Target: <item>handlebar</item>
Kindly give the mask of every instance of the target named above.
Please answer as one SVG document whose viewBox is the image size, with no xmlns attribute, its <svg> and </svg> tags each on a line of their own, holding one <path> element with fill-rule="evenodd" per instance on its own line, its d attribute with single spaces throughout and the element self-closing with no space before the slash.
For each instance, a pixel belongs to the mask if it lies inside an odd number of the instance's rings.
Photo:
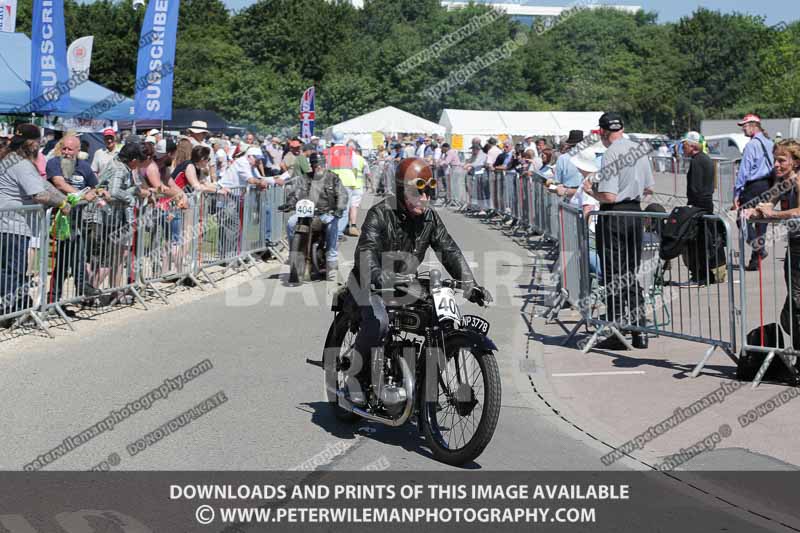
<svg viewBox="0 0 800 533">
<path fill-rule="evenodd" d="M 430 282 L 429 273 L 400 275 L 396 275 L 391 287 L 384 287 L 378 288 L 373 285 L 371 288 L 372 291 L 381 293 L 394 292 L 399 289 L 406 288 L 413 283 L 417 282 L 429 288 Z M 457 290 L 463 290 L 465 286 L 465 282 L 455 279 L 440 279 L 440 285 L 444 288 L 449 288 Z"/>
</svg>

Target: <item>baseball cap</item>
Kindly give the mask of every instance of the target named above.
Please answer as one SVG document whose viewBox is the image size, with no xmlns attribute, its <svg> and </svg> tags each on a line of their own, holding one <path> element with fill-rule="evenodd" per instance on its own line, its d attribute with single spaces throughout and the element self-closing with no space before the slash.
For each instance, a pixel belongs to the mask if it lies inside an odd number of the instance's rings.
<svg viewBox="0 0 800 533">
<path fill-rule="evenodd" d="M 618 131 L 624 129 L 624 123 L 621 116 L 617 113 L 609 112 L 602 115 L 599 120 L 599 128 L 609 131 Z"/>
<path fill-rule="evenodd" d="M 147 133 L 148 136 L 156 136 L 160 134 L 160 131 L 156 128 L 150 129 Z"/>
<path fill-rule="evenodd" d="M 307 143 L 302 145 L 302 151 L 314 151 L 316 150 L 316 146 L 310 143 Z"/>
<path fill-rule="evenodd" d="M 742 121 L 738 122 L 738 126 L 743 126 L 744 124 L 752 122 L 758 123 L 762 122 L 759 116 L 755 114 L 746 114 L 742 120 Z"/>
<path fill-rule="evenodd" d="M 263 154 L 259 147 L 254 147 L 254 146 L 247 149 L 246 154 L 248 156 L 253 156 L 258 158 L 263 157 Z"/>
<path fill-rule="evenodd" d="M 104 137 L 109 136 L 116 136 L 116 132 L 111 128 L 105 128 L 102 133 Z"/>
<path fill-rule="evenodd" d="M 698 132 L 694 131 L 689 131 L 682 137 L 681 142 L 689 142 L 697 144 L 702 144 L 704 141 L 704 136 Z"/>
</svg>

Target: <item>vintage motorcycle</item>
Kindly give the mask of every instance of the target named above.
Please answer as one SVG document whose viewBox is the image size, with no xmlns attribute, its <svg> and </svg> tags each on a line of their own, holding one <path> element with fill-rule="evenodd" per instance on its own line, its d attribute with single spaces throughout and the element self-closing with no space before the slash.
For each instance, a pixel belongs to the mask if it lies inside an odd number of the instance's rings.
<svg viewBox="0 0 800 533">
<path fill-rule="evenodd" d="M 462 315 L 454 294 L 463 287 L 461 282 L 450 279 L 443 280 L 438 269 L 427 274 L 419 274 L 399 280 L 391 289 L 372 290 L 381 294 L 386 304 L 390 327 L 384 350 L 374 350 L 371 359 L 371 385 L 360 384 L 355 376 L 361 366 L 361 357 L 353 347 L 360 320 L 359 307 L 345 286 L 334 295 L 332 307 L 335 316 L 327 336 L 323 358 L 327 399 L 339 419 L 350 421 L 362 418 L 394 427 L 404 426 L 415 414 L 418 426 L 436 459 L 451 465 L 464 465 L 479 456 L 491 440 L 499 418 L 501 399 L 501 382 L 494 353 L 498 348 L 487 336 L 490 324 L 480 316 Z M 362 387 L 367 404 L 358 408 L 349 401 L 348 392 L 355 387 Z"/>
<path fill-rule="evenodd" d="M 290 267 L 289 282 L 294 284 L 303 281 L 309 281 L 317 277 L 325 277 L 326 263 L 325 225 L 316 212 L 314 202 L 308 199 L 302 199 L 295 204 L 294 209 L 298 216 L 297 222 L 293 236 L 289 246 L 289 263 Z M 288 211 L 292 209 L 286 206 L 281 206 L 281 210 Z"/>
</svg>

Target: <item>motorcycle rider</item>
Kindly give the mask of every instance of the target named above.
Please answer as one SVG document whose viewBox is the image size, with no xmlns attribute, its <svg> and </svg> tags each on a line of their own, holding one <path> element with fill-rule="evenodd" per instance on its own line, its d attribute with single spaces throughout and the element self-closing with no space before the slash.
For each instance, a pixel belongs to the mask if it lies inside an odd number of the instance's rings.
<svg viewBox="0 0 800 533">
<path fill-rule="evenodd" d="M 341 217 L 346 215 L 345 211 L 347 207 L 348 194 L 338 175 L 326 169 L 322 164 L 322 157 L 316 152 L 312 152 L 308 157 L 310 172 L 294 177 L 293 186 L 287 196 L 287 206 L 293 207 L 299 200 L 308 199 L 313 202 L 320 219 L 325 226 L 326 258 L 326 268 L 328 280 L 335 280 L 338 268 L 338 224 Z M 295 212 L 287 222 L 287 236 L 290 243 L 299 218 Z"/>
<path fill-rule="evenodd" d="M 428 206 L 432 192 L 436 186 L 431 167 L 423 158 L 406 158 L 399 164 L 395 176 L 395 195 L 371 207 L 366 216 L 355 252 L 355 265 L 348 280 L 349 293 L 359 308 L 361 320 L 355 343 L 355 349 L 361 357 L 361 364 L 356 363 L 352 371 L 358 380 L 358 386 L 349 378 L 348 385 L 350 401 L 356 405 L 364 405 L 367 401 L 362 391 L 369 382 L 371 352 L 384 346 L 389 328 L 389 322 L 385 304 L 381 295 L 375 293 L 370 289 L 392 288 L 398 275 L 405 276 L 415 273 L 429 247 L 433 249 L 438 259 L 453 278 L 464 282 L 464 295 L 467 300 L 482 306 L 492 301 L 490 293 L 476 283 L 472 272 L 460 249 L 448 232 L 438 214 Z"/>
</svg>

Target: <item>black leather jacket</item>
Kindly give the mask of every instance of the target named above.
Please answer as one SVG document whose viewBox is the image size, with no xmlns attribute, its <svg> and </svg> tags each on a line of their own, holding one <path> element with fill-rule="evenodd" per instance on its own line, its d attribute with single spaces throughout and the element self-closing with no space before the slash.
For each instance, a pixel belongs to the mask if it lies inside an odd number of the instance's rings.
<svg viewBox="0 0 800 533">
<path fill-rule="evenodd" d="M 391 198 L 375 205 L 369 210 L 364 221 L 355 253 L 355 265 L 351 274 L 361 287 L 373 285 L 377 288 L 388 287 L 394 274 L 413 274 L 422 262 L 429 247 L 433 249 L 438 259 L 453 278 L 470 283 L 474 282 L 474 276 L 460 249 L 448 232 L 438 214 L 433 209 L 427 209 L 424 214 L 417 217 L 410 216 L 403 207 L 394 209 L 395 198 Z M 369 275 L 361 279 L 361 268 L 369 269 Z"/>
<path fill-rule="evenodd" d="M 314 202 L 316 210 L 321 213 L 333 215 L 339 217 L 343 216 L 348 204 L 348 194 L 337 174 L 329 171 L 321 170 L 312 179 L 305 175 L 297 176 L 292 183 L 292 187 L 287 195 L 286 204 L 293 206 L 301 199 L 309 199 Z"/>
</svg>

